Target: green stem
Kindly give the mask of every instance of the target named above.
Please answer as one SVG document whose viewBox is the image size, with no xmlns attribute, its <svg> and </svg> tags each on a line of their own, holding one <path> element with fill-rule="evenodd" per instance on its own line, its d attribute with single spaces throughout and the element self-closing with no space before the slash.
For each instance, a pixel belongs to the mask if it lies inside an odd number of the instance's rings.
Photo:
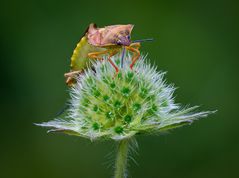
<svg viewBox="0 0 239 178">
<path fill-rule="evenodd" d="M 128 139 L 124 139 L 126 140 L 122 140 L 119 142 L 117 154 L 115 165 L 115 178 L 126 178 L 126 173 L 127 161 L 128 151 L 128 147 L 130 140 Z"/>
</svg>

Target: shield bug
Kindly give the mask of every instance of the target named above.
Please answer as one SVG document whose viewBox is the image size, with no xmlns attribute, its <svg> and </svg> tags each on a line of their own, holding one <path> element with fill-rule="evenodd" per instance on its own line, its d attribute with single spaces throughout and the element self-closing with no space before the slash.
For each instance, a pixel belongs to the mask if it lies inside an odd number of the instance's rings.
<svg viewBox="0 0 239 178">
<path fill-rule="evenodd" d="M 71 72 L 65 73 L 66 81 L 67 85 L 72 85 L 75 81 L 74 76 L 79 74 L 83 72 L 88 67 L 86 66 L 91 66 L 91 59 L 97 59 L 101 60 L 103 55 L 108 55 L 108 60 L 113 67 L 116 71 L 117 74 L 119 70 L 117 66 L 111 59 L 111 57 L 118 53 L 123 47 L 127 50 L 132 52 L 134 54 L 133 57 L 132 62 L 130 65 L 131 70 L 140 55 L 140 51 L 138 50 L 140 46 L 140 42 L 131 42 L 131 32 L 133 28 L 133 24 L 123 25 L 115 25 L 107 26 L 103 28 L 97 28 L 96 24 L 91 23 L 88 27 L 80 41 L 77 45 L 73 52 L 71 59 Z"/>
</svg>

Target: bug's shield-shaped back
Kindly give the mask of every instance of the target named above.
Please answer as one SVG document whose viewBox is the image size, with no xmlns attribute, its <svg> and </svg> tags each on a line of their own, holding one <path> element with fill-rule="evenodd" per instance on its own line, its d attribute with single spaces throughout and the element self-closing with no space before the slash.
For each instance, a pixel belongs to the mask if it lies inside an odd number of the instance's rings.
<svg viewBox="0 0 239 178">
<path fill-rule="evenodd" d="M 89 27 L 87 35 L 88 41 L 91 45 L 105 47 L 103 46 L 107 46 L 116 45 L 116 39 L 119 34 L 125 33 L 129 35 L 130 35 L 132 30 L 134 26 L 132 24 L 124 25 L 117 25 L 107 26 L 103 28 L 98 28 L 94 25 L 91 24 Z"/>
</svg>

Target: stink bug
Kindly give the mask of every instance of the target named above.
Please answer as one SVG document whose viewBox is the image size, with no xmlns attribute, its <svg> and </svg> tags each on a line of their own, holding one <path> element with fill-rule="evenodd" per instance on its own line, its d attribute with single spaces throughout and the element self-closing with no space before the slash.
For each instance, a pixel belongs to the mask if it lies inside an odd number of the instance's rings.
<svg viewBox="0 0 239 178">
<path fill-rule="evenodd" d="M 117 75 L 119 70 L 117 66 L 111 59 L 111 57 L 118 53 L 123 47 L 127 50 L 134 53 L 132 61 L 130 68 L 132 69 L 135 63 L 138 59 L 140 55 L 140 51 L 138 50 L 140 46 L 140 42 L 131 42 L 131 32 L 133 28 L 133 24 L 123 25 L 117 25 L 107 26 L 103 28 L 97 28 L 96 24 L 90 24 L 85 33 L 76 47 L 71 58 L 71 71 L 65 74 L 67 84 L 71 86 L 74 82 L 74 76 L 83 72 L 91 63 L 91 59 L 102 59 L 102 55 L 108 54 L 108 60 L 115 70 Z"/>
</svg>

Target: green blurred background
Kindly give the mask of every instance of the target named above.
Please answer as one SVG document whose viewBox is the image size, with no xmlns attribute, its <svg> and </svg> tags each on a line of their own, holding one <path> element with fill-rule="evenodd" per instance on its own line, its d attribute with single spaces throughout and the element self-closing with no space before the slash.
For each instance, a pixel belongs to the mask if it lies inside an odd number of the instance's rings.
<svg viewBox="0 0 239 178">
<path fill-rule="evenodd" d="M 92 143 L 84 139 L 57 134 L 47 134 L 45 129 L 33 125 L 33 124 L 52 119 L 57 112 L 61 109 L 68 98 L 68 92 L 64 80 L 63 74 L 69 70 L 69 59 L 76 44 L 89 23 L 94 22 L 100 26 L 131 23 L 135 24 L 132 37 L 134 39 L 152 37 L 156 40 L 151 43 L 144 43 L 141 50 L 148 53 L 151 60 L 163 71 L 168 71 L 166 77 L 169 83 L 173 83 L 180 88 L 176 90 L 176 101 L 184 104 L 201 105 L 201 110 L 218 110 L 218 112 L 206 119 L 201 120 L 188 127 L 181 128 L 160 136 L 141 136 L 137 137 L 139 145 L 138 155 L 134 155 L 138 165 L 131 161 L 129 177 L 138 178 L 234 178 L 239 177 L 238 170 L 239 166 L 238 111 L 239 92 L 238 75 L 238 52 L 239 14 L 237 1 L 224 0 L 178 1 L 174 0 L 164 1 L 132 1 L 126 0 L 114 1 L 70 0 L 66 1 L 48 0 L 1 0 L 0 15 L 1 84 L 0 101 L 1 114 L 0 171 L 0 178 L 102 178 L 112 177 L 112 172 L 114 141 Z"/>
</svg>

